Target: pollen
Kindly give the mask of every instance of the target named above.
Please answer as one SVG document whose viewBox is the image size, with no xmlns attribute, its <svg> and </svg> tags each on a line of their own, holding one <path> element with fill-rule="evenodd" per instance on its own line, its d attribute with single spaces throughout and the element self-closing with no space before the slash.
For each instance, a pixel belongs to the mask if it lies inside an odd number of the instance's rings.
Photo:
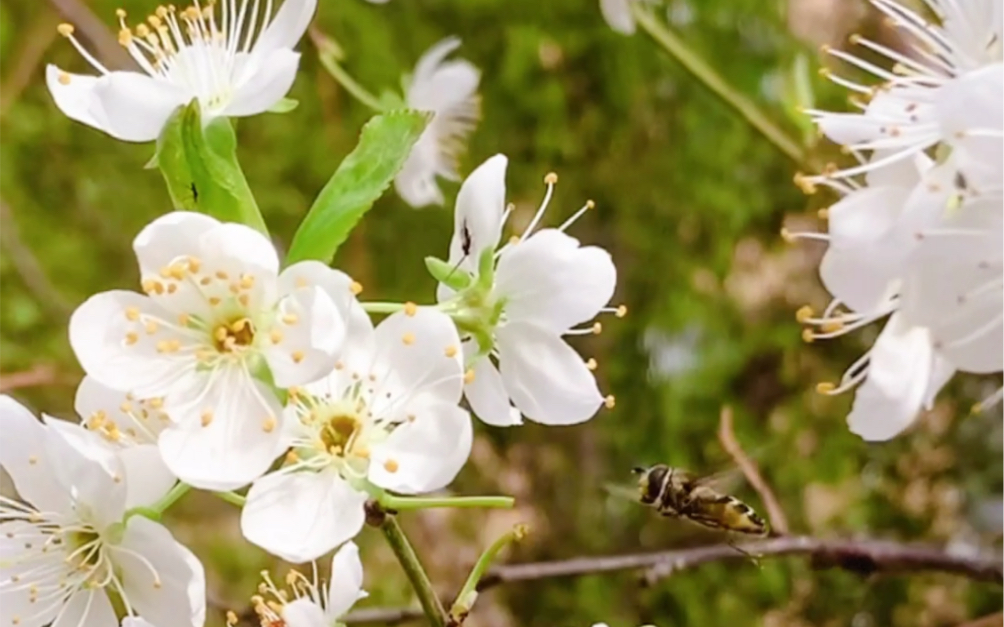
<svg viewBox="0 0 1004 627">
<path fill-rule="evenodd" d="M 603 328 L 601 323 L 597 321 L 593 325 L 591 331 L 592 333 L 597 335 L 602 333 L 602 328 Z"/>
<path fill-rule="evenodd" d="M 344 363 L 340 360 L 335 363 L 334 368 L 336 370 L 340 370 L 344 369 Z"/>
<path fill-rule="evenodd" d="M 458 352 L 457 346 L 451 345 L 446 347 L 445 352 L 446 357 L 451 358 L 455 357 Z"/>
<path fill-rule="evenodd" d="M 210 410 L 206 410 L 202 412 L 200 418 L 202 427 L 208 427 L 211 423 L 213 419 L 213 412 Z"/>
<path fill-rule="evenodd" d="M 28 459 L 30 465 L 34 465 L 37 464 L 38 460 L 37 456 L 31 455 Z"/>
<path fill-rule="evenodd" d="M 68 23 L 62 23 L 57 26 L 57 32 L 61 35 L 65 37 L 70 37 L 74 34 L 75 29 L 73 25 Z"/>
<path fill-rule="evenodd" d="M 148 320 L 144 326 L 146 333 L 150 335 L 154 334 L 158 331 L 159 327 L 156 321 L 152 320 Z"/>
<path fill-rule="evenodd" d="M 249 289 L 254 286 L 255 281 L 255 277 L 249 274 L 245 274 L 241 276 L 239 284 L 241 288 L 245 289 Z"/>
<path fill-rule="evenodd" d="M 305 356 L 303 351 L 293 351 L 291 354 L 291 358 L 294 363 L 298 364 L 302 362 Z"/>
<path fill-rule="evenodd" d="M 804 324 L 814 315 L 813 309 L 809 305 L 804 305 L 797 310 L 795 317 L 797 322 Z"/>
<path fill-rule="evenodd" d="M 70 74 L 64 71 L 60 71 L 57 77 L 58 82 L 63 85 L 69 85 L 71 81 L 71 77 Z"/>
<path fill-rule="evenodd" d="M 783 240 L 788 243 L 791 243 L 795 241 L 795 237 L 794 237 L 789 229 L 784 226 L 780 231 L 780 235 Z"/>
<path fill-rule="evenodd" d="M 288 313 L 283 315 L 281 319 L 284 324 L 291 325 L 295 324 L 298 320 L 298 316 L 293 313 Z"/>
<path fill-rule="evenodd" d="M 820 394 L 831 394 L 836 388 L 834 384 L 830 382 L 819 382 L 815 387 L 816 392 Z"/>
<path fill-rule="evenodd" d="M 627 315 L 628 311 L 627 306 L 622 304 L 616 308 L 615 314 L 617 318 L 623 318 Z"/>
<path fill-rule="evenodd" d="M 362 284 L 356 281 L 352 281 L 350 285 L 350 291 L 355 295 L 359 295 L 363 290 Z"/>
<path fill-rule="evenodd" d="M 550 172 L 545 175 L 544 180 L 545 184 L 550 185 L 555 185 L 558 181 L 558 176 L 555 172 Z"/>
<path fill-rule="evenodd" d="M 596 360 L 597 359 L 591 358 L 586 362 L 586 366 L 590 371 L 594 371 L 598 368 L 598 364 Z"/>
<path fill-rule="evenodd" d="M 216 306 L 220 304 L 221 300 L 219 297 L 211 297 L 207 300 L 211 306 Z"/>
<path fill-rule="evenodd" d="M 465 384 L 469 384 L 473 382 L 475 378 L 475 374 L 473 369 L 468 369 L 465 373 L 463 379 Z"/>
<path fill-rule="evenodd" d="M 512 235 L 514 236 L 511 236 L 508 242 L 511 245 L 515 245 L 519 243 L 520 241 L 520 237 L 516 235 Z"/>
<path fill-rule="evenodd" d="M 585 204 L 586 209 L 589 210 L 595 209 L 596 205 L 594 201 L 588 198 Z"/>
<path fill-rule="evenodd" d="M 410 332 L 407 332 L 402 335 L 401 341 L 402 339 L 403 344 L 408 345 L 408 346 L 413 345 L 416 339 L 414 334 Z"/>
<path fill-rule="evenodd" d="M 133 332 L 128 332 L 125 337 L 125 341 L 126 345 L 133 345 L 137 343 L 139 339 L 138 333 Z"/>
<path fill-rule="evenodd" d="M 190 318 L 189 314 L 185 313 L 180 313 L 177 318 L 178 322 L 181 326 L 186 326 L 189 324 Z"/>
<path fill-rule="evenodd" d="M 383 466 L 386 471 L 390 473 L 396 473 L 399 468 L 399 465 L 397 461 L 392 459 L 388 459 L 384 462 Z"/>
<path fill-rule="evenodd" d="M 811 343 L 815 341 L 815 335 L 811 329 L 804 329 L 801 334 L 802 340 L 806 343 Z"/>
<path fill-rule="evenodd" d="M 228 279 L 230 277 L 229 276 L 226 272 L 222 271 L 216 271 L 215 273 L 215 277 L 220 280 L 224 281 Z"/>
<path fill-rule="evenodd" d="M 237 625 L 239 621 L 237 614 L 232 610 L 227 610 L 226 615 L 226 625 L 229 627 L 233 627 Z"/>
<path fill-rule="evenodd" d="M 416 315 L 417 311 L 417 305 L 413 302 L 408 302 L 404 304 L 404 312 L 407 316 L 412 317 Z"/>
<path fill-rule="evenodd" d="M 829 208 L 820 208 L 817 212 L 817 217 L 822 220 L 829 220 Z"/>
<path fill-rule="evenodd" d="M 270 433 L 274 431 L 277 425 L 277 419 L 273 416 L 269 416 L 262 422 L 262 428 L 265 433 Z"/>
<path fill-rule="evenodd" d="M 605 397 L 603 402 L 605 407 L 608 409 L 614 408 L 616 403 L 615 395 L 609 395 Z"/>
<path fill-rule="evenodd" d="M 273 344 L 277 344 L 281 342 L 283 338 L 283 335 L 281 331 L 277 329 L 273 329 L 269 334 L 270 340 Z"/>
<path fill-rule="evenodd" d="M 190 255 L 187 259 L 188 270 L 193 273 L 199 272 L 202 262 L 199 258 L 191 256 Z"/>
</svg>

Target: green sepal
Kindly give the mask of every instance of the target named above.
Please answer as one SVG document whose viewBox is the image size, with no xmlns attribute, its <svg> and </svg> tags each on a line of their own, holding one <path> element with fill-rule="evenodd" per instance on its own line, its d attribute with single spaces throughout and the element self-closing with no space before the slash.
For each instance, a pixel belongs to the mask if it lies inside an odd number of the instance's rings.
<svg viewBox="0 0 1004 627">
<path fill-rule="evenodd" d="M 495 257 L 495 251 L 491 248 L 486 248 L 482 252 L 478 262 L 478 284 L 485 289 L 490 289 L 494 281 Z"/>
<path fill-rule="evenodd" d="M 460 291 L 465 289 L 471 285 L 472 279 L 468 272 L 459 269 L 458 264 L 452 264 L 433 256 L 429 256 L 425 258 L 425 264 L 431 276 L 438 282 L 444 284 L 455 291 Z"/>
<path fill-rule="evenodd" d="M 236 150 L 236 137 L 233 127 L 227 118 L 218 117 L 203 127 L 199 103 L 194 99 L 190 104 L 177 110 L 169 120 L 157 141 L 156 163 L 162 172 L 175 208 L 205 213 L 225 222 L 243 223 L 267 235 L 267 229 L 237 159 Z"/>
<path fill-rule="evenodd" d="M 407 104 L 402 94 L 388 89 L 381 92 L 379 96 L 378 101 L 383 110 L 389 111 L 407 108 Z"/>
<path fill-rule="evenodd" d="M 268 112 L 281 114 L 289 112 L 293 110 L 298 106 L 299 102 L 298 100 L 284 97 L 274 104 L 268 109 Z"/>
<path fill-rule="evenodd" d="M 339 246 L 347 239 L 350 232 L 388 187 L 407 159 L 415 143 L 421 135 L 431 118 L 431 114 L 410 110 L 398 110 L 376 115 L 363 127 L 358 145 L 342 162 L 320 193 L 294 235 L 286 260 L 287 264 L 305 260 L 331 261 Z"/>
</svg>

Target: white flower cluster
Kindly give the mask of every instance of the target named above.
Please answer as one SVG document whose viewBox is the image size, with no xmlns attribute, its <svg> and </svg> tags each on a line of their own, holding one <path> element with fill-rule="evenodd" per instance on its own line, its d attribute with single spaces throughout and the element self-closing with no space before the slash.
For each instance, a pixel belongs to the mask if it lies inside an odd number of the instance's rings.
<svg viewBox="0 0 1004 627">
<path fill-rule="evenodd" d="M 884 318 L 886 322 L 872 349 L 848 369 L 839 384 L 820 384 L 819 391 L 832 395 L 858 387 L 849 420 L 851 430 L 868 440 L 887 440 L 906 429 L 956 372 L 993 373 L 1002 371 L 1004 187 L 1004 71 L 1002 60 L 1004 17 L 1000 0 L 929 0 L 925 2 L 937 18 L 932 22 L 893 0 L 872 0 L 912 45 L 907 55 L 861 37 L 852 40 L 871 55 L 885 58 L 890 68 L 835 49 L 829 53 L 879 80 L 879 84 L 860 84 L 848 78 L 830 76 L 851 91 L 859 110 L 852 113 L 810 112 L 822 133 L 857 158 L 858 165 L 797 179 L 808 192 L 824 185 L 842 197 L 823 213 L 829 222 L 828 234 L 784 233 L 791 238 L 821 239 L 829 244 L 819 274 L 834 300 L 819 314 L 806 307 L 797 313 L 808 341 L 836 337 Z M 1000 401 L 999 391 L 980 406 Z"/>
<path fill-rule="evenodd" d="M 491 425 L 517 425 L 523 416 L 543 424 L 565 425 L 586 421 L 614 398 L 601 396 L 593 372 L 595 360 L 584 360 L 563 340 L 566 335 L 599 332 L 598 313 L 624 311 L 608 308 L 617 277 L 609 253 L 580 243 L 565 231 L 588 206 L 557 228 L 538 228 L 556 180 L 549 174 L 545 202 L 524 234 L 499 245 L 506 218 L 505 157 L 497 154 L 475 170 L 460 188 L 448 272 L 433 275 L 442 282 L 435 302 L 428 305 L 375 303 L 369 310 L 388 315 L 375 324 L 355 280 L 317 260 L 284 265 L 268 237 L 251 227 L 188 211 L 169 212 L 148 224 L 133 240 L 142 291 L 113 290 L 92 296 L 75 310 L 68 325 L 71 346 L 86 374 L 74 399 L 80 422 L 36 418 L 10 397 L 0 397 L 0 464 L 13 479 L 19 498 L 0 497 L 0 622 L 25 627 L 120 624 L 129 627 L 202 627 L 206 615 L 205 575 L 200 561 L 159 523 L 160 514 L 191 487 L 222 493 L 248 487 L 246 495 L 223 495 L 243 503 L 241 526 L 245 539 L 292 563 L 312 562 L 335 549 L 330 587 L 293 573 L 284 592 L 267 577 L 253 603 L 264 625 L 330 627 L 362 596 L 362 568 L 353 539 L 364 525 L 367 501 L 429 493 L 450 485 L 470 456 L 473 434 L 470 410 Z M 292 50 L 313 16 L 317 0 L 287 0 L 272 17 L 271 3 L 222 0 L 184 8 L 160 7 L 144 23 L 128 28 L 122 11 L 120 41 L 145 72 L 109 72 L 79 45 L 70 26 L 60 28 L 101 76 L 71 75 L 50 65 L 48 83 L 56 103 L 68 116 L 127 141 L 157 139 L 172 113 L 195 99 L 205 120 L 263 112 L 280 102 L 293 82 L 299 54 Z M 478 72 L 466 62 L 443 60 L 460 42 L 449 38 L 422 57 L 407 95 L 408 103 L 437 112 L 398 174 L 397 189 L 413 205 L 443 201 L 434 177 L 456 178 L 456 150 L 476 119 Z"/>
</svg>

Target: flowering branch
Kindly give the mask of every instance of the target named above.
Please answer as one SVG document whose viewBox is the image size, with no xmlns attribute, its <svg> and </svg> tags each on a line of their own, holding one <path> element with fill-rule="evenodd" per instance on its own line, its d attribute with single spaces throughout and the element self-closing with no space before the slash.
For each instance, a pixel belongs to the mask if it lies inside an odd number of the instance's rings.
<svg viewBox="0 0 1004 627">
<path fill-rule="evenodd" d="M 743 450 L 735 436 L 733 429 L 733 414 L 730 407 L 724 406 L 721 411 L 718 437 L 723 449 L 730 455 L 741 471 L 746 479 L 761 498 L 768 516 L 772 531 L 780 535 L 788 535 L 789 527 L 785 514 L 772 490 L 760 474 L 756 465 Z"/>
<path fill-rule="evenodd" d="M 761 558 L 791 555 L 809 555 L 819 567 L 835 567 L 865 575 L 876 573 L 931 571 L 951 573 L 979 581 L 1002 583 L 1004 576 L 999 558 L 990 556 L 970 557 L 951 554 L 937 547 L 899 543 L 892 541 L 863 539 L 859 540 L 821 539 L 804 536 L 786 536 L 742 544 L 743 551 Z M 717 561 L 747 560 L 746 556 L 727 543 L 651 553 L 579 558 L 567 560 L 507 565 L 492 569 L 478 584 L 479 591 L 504 583 L 570 576 L 577 576 L 624 570 L 646 570 L 645 581 L 651 584 L 678 571 Z"/>
</svg>

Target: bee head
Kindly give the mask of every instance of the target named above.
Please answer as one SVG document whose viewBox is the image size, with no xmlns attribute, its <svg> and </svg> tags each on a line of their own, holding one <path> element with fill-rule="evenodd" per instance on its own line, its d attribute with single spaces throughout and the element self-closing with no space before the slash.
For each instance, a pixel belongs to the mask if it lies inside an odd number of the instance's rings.
<svg viewBox="0 0 1004 627">
<path fill-rule="evenodd" d="M 639 476 L 638 482 L 639 496 L 642 503 L 649 504 L 655 503 L 662 491 L 665 478 L 669 468 L 663 464 L 659 464 L 648 468 L 635 467 L 632 471 Z"/>
</svg>

